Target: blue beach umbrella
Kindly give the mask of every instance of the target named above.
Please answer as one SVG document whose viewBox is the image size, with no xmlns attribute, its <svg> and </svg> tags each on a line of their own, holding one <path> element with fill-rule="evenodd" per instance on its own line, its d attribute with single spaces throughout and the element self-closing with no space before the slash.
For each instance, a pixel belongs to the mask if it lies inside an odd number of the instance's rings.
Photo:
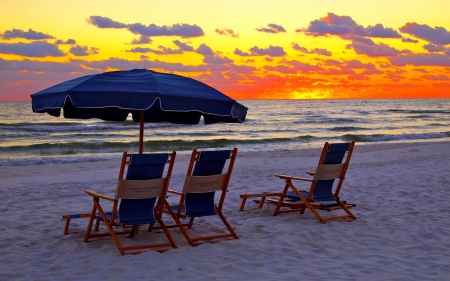
<svg viewBox="0 0 450 281">
<path fill-rule="evenodd" d="M 46 113 L 59 118 L 62 108 L 64 118 L 86 119 L 97 118 L 108 121 L 124 121 L 131 112 L 134 121 L 140 123 L 139 154 L 143 152 L 143 137 L 144 123 L 167 122 L 181 124 L 198 124 L 202 115 L 206 124 L 210 124 L 222 122 L 229 123 L 241 123 L 245 121 L 247 108 L 219 91 L 199 81 L 183 76 L 144 69 L 135 69 L 127 71 L 115 71 L 81 77 L 66 81 L 31 95 L 33 112 Z"/>
</svg>

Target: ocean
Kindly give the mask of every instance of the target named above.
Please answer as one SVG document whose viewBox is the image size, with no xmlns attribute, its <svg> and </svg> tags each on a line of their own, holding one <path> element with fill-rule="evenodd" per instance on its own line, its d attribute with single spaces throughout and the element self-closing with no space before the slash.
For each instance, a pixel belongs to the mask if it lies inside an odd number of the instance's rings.
<svg viewBox="0 0 450 281">
<path fill-rule="evenodd" d="M 325 141 L 332 142 L 355 141 L 360 144 L 373 143 L 437 141 L 450 140 L 450 99 L 373 99 L 371 100 L 244 100 L 238 101 L 249 108 L 246 122 L 241 124 L 181 125 L 164 123 L 152 124 L 145 124 L 144 152 L 175 151 L 188 154 L 194 149 L 214 149 L 238 147 L 239 151 L 280 151 L 322 146 Z M 86 120 L 66 119 L 62 117 L 56 118 L 46 114 L 32 113 L 31 102 L 0 102 L 0 166 L 95 161 L 119 159 L 122 152 L 137 152 L 138 146 L 139 125 L 130 119 L 123 122 L 109 122 L 96 119 Z"/>
</svg>

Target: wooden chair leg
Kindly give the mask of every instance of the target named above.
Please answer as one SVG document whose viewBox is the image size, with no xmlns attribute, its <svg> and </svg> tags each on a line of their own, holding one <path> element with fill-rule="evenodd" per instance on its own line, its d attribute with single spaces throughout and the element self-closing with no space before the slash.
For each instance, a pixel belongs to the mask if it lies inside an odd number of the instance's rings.
<svg viewBox="0 0 450 281">
<path fill-rule="evenodd" d="M 301 209 L 300 214 L 304 214 L 304 213 L 306 209 L 306 208 L 304 205 Z"/>
<path fill-rule="evenodd" d="M 262 208 L 265 202 L 266 196 L 263 196 L 260 201 L 259 206 L 259 208 Z"/>
<path fill-rule="evenodd" d="M 235 239 L 239 239 L 239 238 L 235 232 L 234 230 L 226 219 L 223 215 L 222 212 L 217 212 L 217 213 L 222 220 L 225 225 L 229 231 L 233 236 Z"/>
<path fill-rule="evenodd" d="M 68 232 L 70 221 L 70 217 L 66 219 L 66 221 L 63 234 L 66 235 L 68 234 Z"/>
<path fill-rule="evenodd" d="M 94 230 L 97 231 L 99 231 L 100 220 L 97 219 L 96 222 Z"/>
<path fill-rule="evenodd" d="M 191 217 L 189 221 L 188 228 L 188 229 L 192 229 L 193 224 L 195 217 Z"/>
<path fill-rule="evenodd" d="M 96 206 L 100 214 L 100 215 L 105 223 L 106 226 L 112 238 L 115 243 L 121 254 L 121 255 L 125 255 L 125 251 L 121 245 L 112 227 L 108 222 L 108 220 L 106 216 L 98 202 L 98 198 L 94 198 L 97 199 L 94 203 Z"/>
<path fill-rule="evenodd" d="M 345 204 L 340 201 L 338 197 L 337 196 L 336 201 L 341 207 L 351 218 L 356 219 L 356 218 L 350 211 Z"/>
<path fill-rule="evenodd" d="M 274 211 L 273 216 L 276 216 L 278 213 L 282 205 L 282 203 L 287 193 L 287 191 L 289 187 L 288 179 L 287 181 L 286 179 L 286 184 L 282 194 L 281 195 L 278 203 L 275 210 Z"/>
<path fill-rule="evenodd" d="M 94 197 L 93 199 L 94 205 L 92 209 L 91 215 L 90 218 L 87 229 L 86 230 L 84 241 L 84 242 L 88 242 L 90 235 L 91 230 L 97 209 L 96 205 L 95 203 L 100 199 Z"/>
<path fill-rule="evenodd" d="M 249 197 L 247 196 L 243 196 L 242 199 L 242 201 L 239 211 L 244 211 L 244 207 L 247 199 Z"/>
<path fill-rule="evenodd" d="M 170 206 L 166 201 L 164 205 L 165 205 L 167 210 L 168 210 L 169 215 L 171 216 L 182 233 L 188 242 L 191 246 L 195 246 L 195 244 L 194 242 L 189 235 L 181 222 Z"/>
<path fill-rule="evenodd" d="M 182 233 L 185 237 L 188 242 L 191 246 L 195 246 L 195 244 L 193 240 L 191 238 L 182 224 L 178 218 L 174 218 L 175 221 Z"/>
<path fill-rule="evenodd" d="M 320 215 L 314 207 L 308 201 L 293 185 L 288 179 L 287 182 L 287 183 L 295 193 L 301 200 L 303 202 L 304 206 L 302 209 L 306 207 L 311 210 L 311 211 L 322 223 L 326 223 L 326 222 Z"/>
<path fill-rule="evenodd" d="M 166 226 L 162 220 L 163 219 L 158 219 L 158 221 L 161 226 L 161 227 L 166 235 L 173 248 L 177 248 L 177 245 L 175 243 Z"/>
</svg>

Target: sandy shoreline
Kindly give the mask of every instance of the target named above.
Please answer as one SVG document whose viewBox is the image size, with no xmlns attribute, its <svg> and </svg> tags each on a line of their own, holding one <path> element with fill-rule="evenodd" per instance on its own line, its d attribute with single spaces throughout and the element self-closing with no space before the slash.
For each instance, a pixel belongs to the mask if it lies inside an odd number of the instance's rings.
<svg viewBox="0 0 450 281">
<path fill-rule="evenodd" d="M 124 278 L 144 278 L 148 280 L 227 280 L 232 279 L 289 280 L 296 279 L 317 280 L 328 278 L 351 280 L 371 280 L 385 278 L 390 280 L 445 279 L 450 278 L 450 204 L 446 199 L 450 185 L 450 142 L 432 142 L 428 143 L 357 144 L 340 197 L 358 206 L 352 210 L 358 219 L 352 222 L 333 221 L 323 225 L 308 210 L 303 216 L 293 213 L 272 217 L 273 206 L 269 205 L 261 209 L 254 209 L 257 205 L 249 201 L 245 212 L 238 211 L 240 205 L 239 194 L 281 190 L 284 183 L 273 175 L 279 173 L 302 176 L 317 164 L 321 148 L 294 151 L 239 153 L 223 212 L 241 239 L 190 247 L 177 229 L 170 231 L 179 247 L 161 254 L 151 251 L 135 256 L 121 256 L 111 240 L 83 243 L 83 232 L 64 236 L 61 214 L 88 211 L 92 205 L 91 200 L 82 190 L 92 189 L 108 195 L 113 194 L 119 166 L 118 161 L 2 167 L 0 171 L 2 205 L 0 209 L 1 225 L 0 280 L 120 280 Z M 178 155 L 171 182 L 171 189 L 181 189 L 189 155 Z M 216 228 L 215 219 L 198 220 L 198 233 Z M 84 230 L 88 221 L 81 219 L 72 221 L 73 230 Z"/>
</svg>

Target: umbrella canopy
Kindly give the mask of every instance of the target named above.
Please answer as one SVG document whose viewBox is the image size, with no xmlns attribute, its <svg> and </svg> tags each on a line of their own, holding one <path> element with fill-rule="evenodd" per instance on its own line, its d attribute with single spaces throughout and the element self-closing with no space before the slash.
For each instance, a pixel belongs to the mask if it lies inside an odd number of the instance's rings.
<svg viewBox="0 0 450 281">
<path fill-rule="evenodd" d="M 141 123 L 139 152 L 142 153 L 143 139 L 143 122 L 168 122 L 180 124 L 198 124 L 203 115 L 205 124 L 209 124 L 221 122 L 232 123 L 244 122 L 247 112 L 247 108 L 219 91 L 199 81 L 190 78 L 168 73 L 162 73 L 145 69 L 136 69 L 127 71 L 116 71 L 80 77 L 58 84 L 31 95 L 33 112 L 46 113 L 59 118 L 62 108 L 64 117 L 81 119 L 96 118 L 109 121 L 124 121 L 131 112 L 134 121 Z"/>
</svg>

